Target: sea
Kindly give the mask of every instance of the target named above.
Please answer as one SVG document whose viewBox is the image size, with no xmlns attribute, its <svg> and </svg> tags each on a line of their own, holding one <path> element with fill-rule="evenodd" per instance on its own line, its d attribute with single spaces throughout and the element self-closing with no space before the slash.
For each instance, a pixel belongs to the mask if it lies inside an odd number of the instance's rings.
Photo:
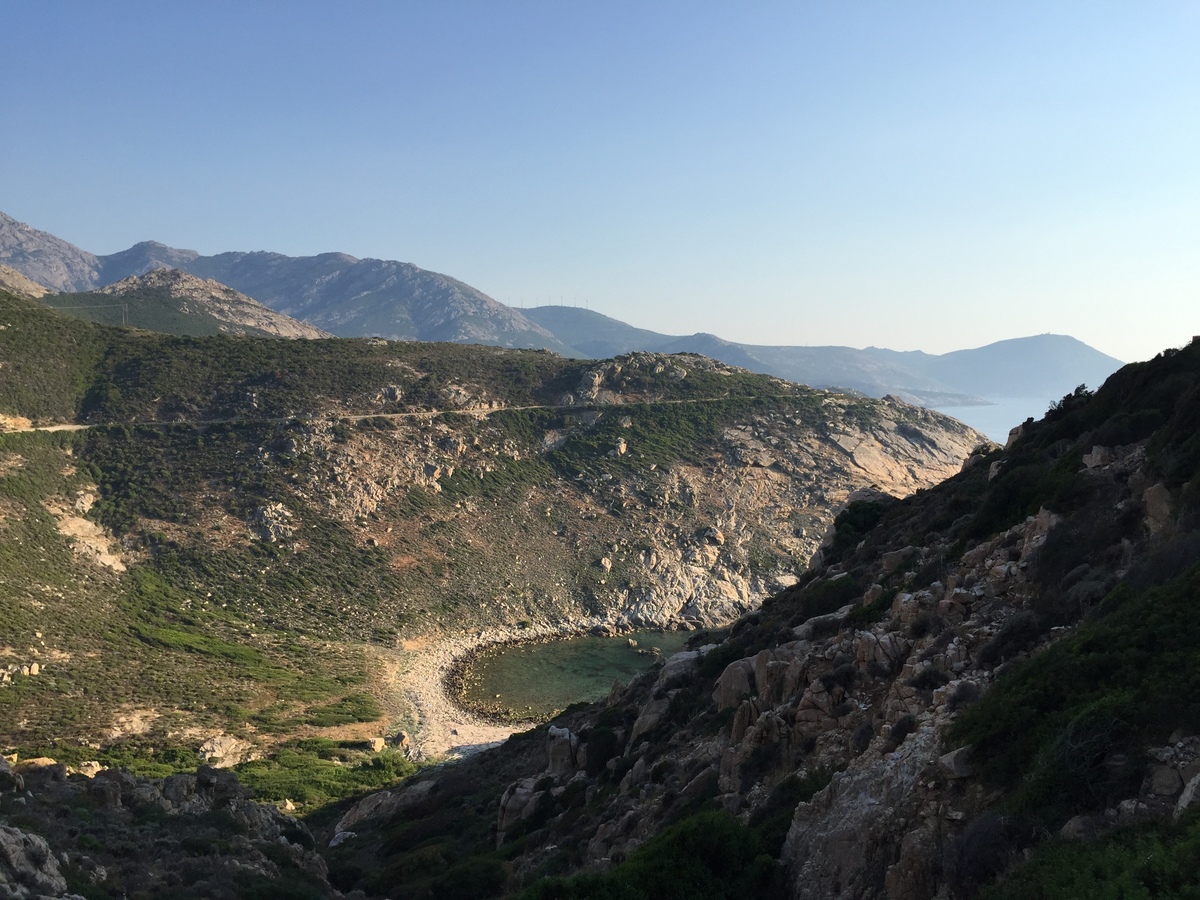
<svg viewBox="0 0 1200 900">
<path fill-rule="evenodd" d="M 995 442 L 1004 446 L 1010 430 L 1032 416 L 1036 421 L 1044 416 L 1051 404 L 1061 398 L 1021 397 L 997 398 L 987 405 L 955 406 L 938 406 L 934 408 L 961 421 L 986 435 Z"/>
</svg>

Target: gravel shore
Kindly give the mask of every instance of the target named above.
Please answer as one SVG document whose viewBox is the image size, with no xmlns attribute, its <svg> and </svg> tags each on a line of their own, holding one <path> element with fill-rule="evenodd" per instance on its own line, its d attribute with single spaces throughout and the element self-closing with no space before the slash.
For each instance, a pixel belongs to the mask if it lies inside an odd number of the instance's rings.
<svg viewBox="0 0 1200 900">
<path fill-rule="evenodd" d="M 534 624 L 524 628 L 505 627 L 469 634 L 439 634 L 408 642 L 404 648 L 409 661 L 402 676 L 402 691 L 418 719 L 411 753 L 418 758 L 444 758 L 464 755 L 504 741 L 511 735 L 539 724 L 535 721 L 503 723 L 467 710 L 456 702 L 447 686 L 463 673 L 464 666 L 476 652 L 491 645 L 551 640 L 591 633 L 600 628 L 612 635 L 620 632 L 613 623 L 597 619 L 568 624 Z"/>
</svg>

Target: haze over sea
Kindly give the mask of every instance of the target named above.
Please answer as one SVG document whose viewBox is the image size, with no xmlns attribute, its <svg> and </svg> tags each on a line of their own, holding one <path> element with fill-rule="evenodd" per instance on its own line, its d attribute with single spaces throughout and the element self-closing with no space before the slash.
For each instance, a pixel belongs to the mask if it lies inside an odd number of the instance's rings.
<svg viewBox="0 0 1200 900">
<path fill-rule="evenodd" d="M 1039 398 L 1016 397 L 999 399 L 988 405 L 954 406 L 939 406 L 935 408 L 964 422 L 1003 446 L 1011 429 L 1022 423 L 1028 418 L 1039 419 L 1045 414 L 1051 403 L 1061 398 Z"/>
</svg>

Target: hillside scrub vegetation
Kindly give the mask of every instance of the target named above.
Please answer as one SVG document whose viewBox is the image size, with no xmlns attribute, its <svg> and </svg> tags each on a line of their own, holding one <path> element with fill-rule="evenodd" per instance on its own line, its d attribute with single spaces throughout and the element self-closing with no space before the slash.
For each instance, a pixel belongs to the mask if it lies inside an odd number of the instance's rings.
<svg viewBox="0 0 1200 900">
<path fill-rule="evenodd" d="M 900 404 L 835 396 L 685 355 L 634 354 L 609 362 L 573 362 L 546 352 L 414 342 L 167 335 L 89 323 L 0 291 L 0 413 L 42 425 L 85 425 L 84 431 L 0 433 L 0 613 L 7 623 L 0 702 L 0 744 L 24 757 L 50 756 L 74 767 L 93 760 L 158 778 L 195 767 L 201 742 L 225 734 L 270 757 L 246 773 L 257 784 L 288 783 L 283 773 L 305 768 L 319 786 L 292 801 L 320 805 L 401 775 L 389 766 L 373 770 L 370 752 L 345 748 L 356 776 L 328 779 L 341 760 L 295 749 L 294 740 L 365 741 L 416 729 L 418 714 L 391 677 L 412 660 L 406 647 L 447 632 L 528 626 L 547 634 L 593 625 L 697 625 L 730 619 L 800 569 L 825 528 L 832 504 L 860 474 L 841 442 L 908 454 L 895 468 L 898 492 L 930 481 L 956 464 L 978 436 L 943 416 Z"/>
<path fill-rule="evenodd" d="M 1200 460 L 1192 455 L 1200 369 L 1200 344 L 1122 370 L 1100 389 L 1068 393 L 1040 422 L 1029 422 L 1009 450 L 982 447 L 956 476 L 902 500 L 872 495 L 851 503 L 837 518 L 813 568 L 720 636 L 699 633 L 689 644 L 691 655 L 640 677 L 603 703 L 567 712 L 554 725 L 464 764 L 477 816 L 483 799 L 496 824 L 456 852 L 456 866 L 486 865 L 493 877 L 480 896 L 666 896 L 679 885 L 702 896 L 737 896 L 750 885 L 766 896 L 934 896 L 1040 897 L 1193 895 L 1194 811 L 1185 808 L 1200 770 L 1200 741 L 1194 601 L 1200 590 L 1200 530 L 1196 519 Z M 390 873 L 389 891 L 412 885 L 400 860 L 409 854 L 360 822 L 355 847 L 333 857 L 342 889 L 374 883 L 364 873 L 373 854 Z M 444 804 L 433 814 L 408 806 L 403 827 L 415 836 L 432 814 L 447 834 L 465 821 Z M 579 741 L 587 758 L 572 765 L 554 761 L 566 733 Z M 699 850 L 695 829 L 726 836 L 727 853 Z M 435 774 L 421 774 L 421 793 L 442 784 Z"/>
</svg>

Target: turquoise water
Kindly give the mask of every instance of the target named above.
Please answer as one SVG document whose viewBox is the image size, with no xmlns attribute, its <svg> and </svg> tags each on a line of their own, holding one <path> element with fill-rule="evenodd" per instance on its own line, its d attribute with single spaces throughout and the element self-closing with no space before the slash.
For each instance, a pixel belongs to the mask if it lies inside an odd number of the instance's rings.
<svg viewBox="0 0 1200 900">
<path fill-rule="evenodd" d="M 493 648 L 479 653 L 466 674 L 463 696 L 471 707 L 503 707 L 520 715 L 539 719 L 548 717 L 574 703 L 597 700 L 607 695 L 616 680 L 626 683 L 634 676 L 650 668 L 660 658 L 652 653 L 638 653 L 658 647 L 664 657 L 680 651 L 692 632 L 637 632 L 617 637 L 576 637 L 539 644 L 519 644 Z M 637 649 L 629 646 L 630 637 L 638 643 Z"/>
</svg>

